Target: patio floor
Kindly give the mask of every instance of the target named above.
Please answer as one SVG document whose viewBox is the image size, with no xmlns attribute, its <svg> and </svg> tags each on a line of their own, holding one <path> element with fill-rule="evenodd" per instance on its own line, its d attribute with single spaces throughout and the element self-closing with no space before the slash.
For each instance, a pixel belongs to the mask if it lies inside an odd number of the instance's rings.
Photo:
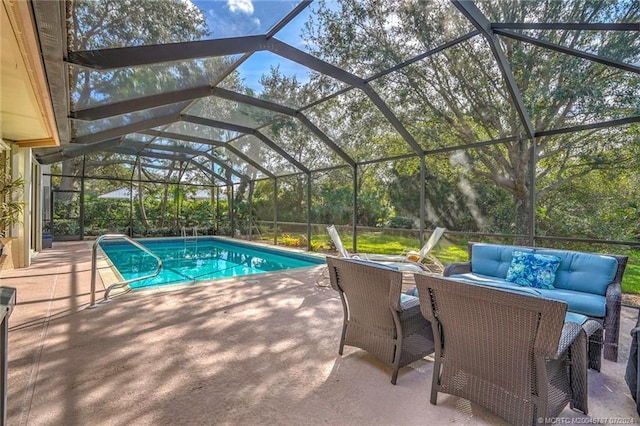
<svg viewBox="0 0 640 426">
<path fill-rule="evenodd" d="M 9 346 L 8 425 L 216 425 L 267 424 L 306 425 L 310 424 L 359 425 L 503 424 L 498 418 L 466 400 L 440 394 L 437 407 L 428 403 L 433 362 L 427 358 L 401 369 L 396 387 L 390 384 L 390 369 L 358 349 L 348 347 L 342 357 L 337 354 L 343 312 L 336 292 L 315 284 L 324 267 L 217 281 L 212 284 L 170 290 L 131 293 L 94 309 L 86 309 L 89 302 L 91 249 L 87 242 L 55 243 L 53 247 L 38 254 L 30 268 L 0 272 L 0 285 L 16 287 L 18 303 L 10 319 Z M 624 307 L 622 314 L 621 346 L 619 363 L 603 360 L 602 372 L 589 371 L 589 406 L 591 419 L 621 418 L 639 420 L 623 376 L 631 342 L 629 332 L 639 314 L 635 308 Z M 562 414 L 588 423 L 588 417 L 566 408 Z"/>
</svg>

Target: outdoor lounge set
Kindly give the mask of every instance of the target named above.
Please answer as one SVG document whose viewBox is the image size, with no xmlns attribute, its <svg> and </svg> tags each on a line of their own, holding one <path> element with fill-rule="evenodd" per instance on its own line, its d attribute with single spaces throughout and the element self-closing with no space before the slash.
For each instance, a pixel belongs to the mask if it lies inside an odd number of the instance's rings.
<svg viewBox="0 0 640 426">
<path fill-rule="evenodd" d="M 461 281 L 488 286 L 527 292 L 535 296 L 565 302 L 569 313 L 581 315 L 585 317 L 572 316 L 574 321 L 580 319 L 583 323 L 586 317 L 597 320 L 604 328 L 604 358 L 617 362 L 621 303 L 621 281 L 628 260 L 628 256 L 612 255 L 603 255 L 563 250 L 540 248 L 532 248 L 491 244 L 469 243 L 469 262 L 465 263 L 448 265 L 443 275 Z M 554 274 L 550 284 L 537 287 L 519 284 L 518 279 L 509 280 L 509 270 L 516 252 L 531 256 L 535 254 L 558 259 Z"/>
<path fill-rule="evenodd" d="M 628 258 L 571 251 L 490 244 L 469 243 L 469 262 L 447 265 L 443 275 L 425 272 L 414 274 L 416 287 L 402 294 L 403 272 L 391 265 L 364 259 L 327 257 L 331 285 L 341 296 L 344 317 L 339 353 L 348 345 L 364 349 L 393 368 L 391 381 L 395 385 L 399 368 L 433 353 L 434 363 L 430 402 L 436 405 L 438 392 L 465 398 L 486 408 L 513 424 L 540 424 L 539 418 L 554 419 L 569 403 L 571 408 L 587 413 L 587 369 L 599 370 L 604 328 L 605 357 L 616 362 L 621 302 L 621 281 Z"/>
</svg>

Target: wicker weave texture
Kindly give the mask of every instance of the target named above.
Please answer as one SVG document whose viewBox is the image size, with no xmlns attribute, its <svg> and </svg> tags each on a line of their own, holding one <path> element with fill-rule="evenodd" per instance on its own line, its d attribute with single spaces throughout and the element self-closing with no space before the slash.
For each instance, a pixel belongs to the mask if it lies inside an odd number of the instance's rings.
<svg viewBox="0 0 640 426">
<path fill-rule="evenodd" d="M 564 303 L 464 283 L 441 277 L 417 275 L 416 280 L 422 313 L 433 325 L 436 353 L 431 395 L 431 403 L 436 404 L 438 391 L 466 398 L 485 407 L 513 424 L 537 424 L 540 417 L 556 417 L 568 403 L 583 412 L 587 412 L 587 344 L 585 332 L 578 324 L 564 322 L 566 307 Z"/>
<path fill-rule="evenodd" d="M 594 339 L 601 338 L 600 344 L 604 347 L 604 358 L 616 362 L 618 358 L 618 350 L 621 306 L 622 294 L 621 287 L 621 283 L 628 260 L 628 256 L 607 254 L 605 255 L 616 259 L 618 264 L 616 273 L 612 281 L 607 288 L 606 295 L 606 310 L 605 317 L 601 318 L 592 318 L 600 321 L 604 329 L 604 333 L 596 333 L 592 338 L 594 345 L 590 353 L 594 356 L 599 353 L 596 349 L 598 342 Z M 446 276 L 471 272 L 471 266 L 470 262 L 449 264 L 445 269 L 443 275 Z M 473 246 L 476 242 L 468 242 L 468 251 L 469 259 L 471 259 L 473 254 Z M 599 369 L 600 361 L 592 358 L 590 364 L 595 368 Z M 541 247 L 529 247 L 537 249 L 546 249 Z"/>
<path fill-rule="evenodd" d="M 402 287 L 402 273 L 386 268 L 351 260 L 327 257 L 331 287 L 339 293 L 343 306 L 344 318 L 339 353 L 342 354 L 344 345 L 354 346 L 365 350 L 392 367 L 392 383 L 395 384 L 399 368 L 404 366 L 434 352 L 433 335 L 431 325 L 422 315 L 417 301 L 400 304 L 400 298 Z"/>
<path fill-rule="evenodd" d="M 621 283 L 628 260 L 628 256 L 614 255 L 610 255 L 618 260 L 618 268 L 613 281 L 607 289 L 606 296 L 606 314 L 603 325 L 604 329 L 604 358 L 616 362 L 617 362 L 618 356 L 619 332 L 622 297 Z"/>
</svg>

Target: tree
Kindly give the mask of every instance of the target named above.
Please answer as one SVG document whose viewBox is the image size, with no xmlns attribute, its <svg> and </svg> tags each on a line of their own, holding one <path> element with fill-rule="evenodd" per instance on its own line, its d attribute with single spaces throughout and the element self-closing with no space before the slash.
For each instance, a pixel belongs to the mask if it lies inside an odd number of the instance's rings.
<svg viewBox="0 0 640 426">
<path fill-rule="evenodd" d="M 522 123 L 486 40 L 478 36 L 465 42 L 373 81 L 371 85 L 387 102 L 423 148 L 428 150 L 510 137 L 514 140 L 464 151 L 468 173 L 476 179 L 487 180 L 509 192 L 513 198 L 513 231 L 526 235 L 532 225 L 530 175 L 532 163 L 532 141 L 526 139 Z M 318 2 L 316 17 L 305 28 L 306 36 L 316 55 L 365 78 L 474 29 L 453 6 L 443 2 L 365 1 L 339 0 L 339 7 L 329 6 L 325 1 Z M 536 132 L 640 114 L 640 97 L 632 95 L 640 92 L 640 78 L 633 74 L 575 57 L 558 53 L 500 36 L 500 46 L 507 57 Z M 585 176 L 594 170 L 615 167 L 628 158 L 625 147 L 633 140 L 624 135 L 615 140 L 607 140 L 588 133 L 536 137 L 535 172 L 540 186 L 535 189 L 541 193 Z M 521 1 L 515 2 L 481 1 L 478 7 L 494 22 L 636 22 L 640 14 L 640 4 L 633 2 L 592 1 L 538 2 Z M 535 33 L 537 38 L 629 63 L 638 63 L 640 52 L 635 47 L 640 37 L 637 32 L 557 30 Z"/>
<path fill-rule="evenodd" d="M 263 116 L 261 120 L 264 125 L 260 130 L 263 134 L 273 141 L 295 160 L 309 169 L 319 169 L 340 161 L 339 157 L 298 120 L 291 117 L 278 114 L 255 111 L 251 113 L 253 117 L 257 113 Z M 322 80 L 319 75 L 310 72 L 311 80 L 305 83 L 300 82 L 296 76 L 289 77 L 280 72 L 278 66 L 270 69 L 268 74 L 263 74 L 260 80 L 263 89 L 258 96 L 263 99 L 294 107 L 299 107 L 307 104 L 318 97 L 322 87 L 317 82 Z M 287 200 L 291 205 L 279 207 L 281 214 L 290 209 L 295 213 L 294 217 L 301 218 L 306 218 L 307 174 L 300 173 L 286 179 L 281 186 L 281 190 L 289 189 L 283 200 Z M 288 160 L 261 143 L 259 156 L 264 165 L 278 175 L 300 172 L 298 168 Z"/>
<path fill-rule="evenodd" d="M 80 0 L 67 3 L 68 27 L 68 50 L 75 51 L 192 41 L 201 39 L 208 34 L 207 22 L 202 12 L 189 1 L 175 0 L 110 0 L 100 1 Z M 138 97 L 210 83 L 230 61 L 224 58 L 207 58 L 173 63 L 118 69 L 102 72 L 70 66 L 70 80 L 72 108 L 76 110 Z M 127 156 L 120 154 L 96 153 L 88 157 L 83 171 L 83 157 L 77 157 L 63 162 L 60 188 L 78 190 L 80 182 L 78 178 L 82 173 L 109 173 L 108 166 L 115 162 L 130 163 L 125 179 L 131 179 L 137 156 Z M 73 136 L 82 136 L 166 113 L 172 110 L 179 113 L 187 104 L 175 104 L 167 106 L 89 122 L 72 121 Z M 145 170 L 146 178 L 161 180 L 168 177 Z M 141 213 L 144 220 L 144 208 Z M 69 192 L 68 198 L 74 196 Z"/>
<path fill-rule="evenodd" d="M 67 2 L 70 19 L 68 44 L 70 51 L 83 51 L 97 49 L 192 41 L 200 39 L 208 33 L 206 21 L 200 10 L 189 2 L 177 0 L 158 1 L 152 0 L 107 0 L 98 2 L 87 0 Z M 80 109 L 96 103 L 106 103 L 157 92 L 158 87 L 169 91 L 205 78 L 210 70 L 215 69 L 216 61 L 185 61 L 180 63 L 154 65 L 100 72 L 72 67 L 71 78 L 71 85 L 74 89 L 73 99 L 74 107 Z"/>
</svg>

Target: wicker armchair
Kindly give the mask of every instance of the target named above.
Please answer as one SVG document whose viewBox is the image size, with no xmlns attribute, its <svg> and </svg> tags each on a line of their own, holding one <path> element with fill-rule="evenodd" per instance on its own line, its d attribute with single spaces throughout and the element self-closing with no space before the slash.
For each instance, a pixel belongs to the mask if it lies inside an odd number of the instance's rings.
<svg viewBox="0 0 640 426">
<path fill-rule="evenodd" d="M 488 409 L 513 424 L 540 424 L 540 417 L 550 422 L 570 403 L 571 407 L 587 413 L 587 340 L 582 327 L 576 323 L 565 322 L 566 303 L 456 281 L 447 278 L 415 275 L 422 313 L 433 325 L 436 355 L 431 392 L 431 403 L 436 405 L 438 392 L 452 394 L 472 401 Z"/>
<path fill-rule="evenodd" d="M 327 257 L 331 285 L 333 289 L 339 292 L 343 307 L 344 317 L 339 349 L 342 356 L 344 345 L 354 346 L 365 350 L 393 368 L 391 382 L 396 385 L 398 370 L 404 366 L 434 352 L 433 336 L 431 324 L 422 316 L 417 298 L 402 295 L 405 301 L 401 303 L 402 284 L 402 273 L 392 268 L 361 260 Z"/>
</svg>

